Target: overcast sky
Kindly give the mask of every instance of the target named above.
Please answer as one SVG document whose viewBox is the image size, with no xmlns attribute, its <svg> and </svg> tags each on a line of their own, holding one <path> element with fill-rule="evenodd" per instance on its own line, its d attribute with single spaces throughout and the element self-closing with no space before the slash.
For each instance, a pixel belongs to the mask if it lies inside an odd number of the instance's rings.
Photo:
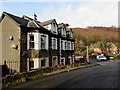
<svg viewBox="0 0 120 90">
<path fill-rule="evenodd" d="M 36 13 L 38 17 L 37 17 L 39 21 L 43 21 L 55 18 L 57 22 L 58 23 L 62 23 L 60 22 L 67 23 L 71 26 L 69 27 L 79 27 L 84 28 L 88 26 L 104 26 L 108 27 L 113 25 L 114 26 L 118 26 L 118 1 L 120 0 L 58 0 L 60 1 L 52 0 L 16 0 L 17 1 L 11 0 L 1 0 L 2 4 L 1 2 L 2 5 L 0 5 L 1 6 L 1 10 L 0 14 L 2 14 L 3 11 L 9 12 L 10 13 L 21 17 L 22 15 L 26 15 L 32 17 L 32 14 L 35 13 Z"/>
</svg>

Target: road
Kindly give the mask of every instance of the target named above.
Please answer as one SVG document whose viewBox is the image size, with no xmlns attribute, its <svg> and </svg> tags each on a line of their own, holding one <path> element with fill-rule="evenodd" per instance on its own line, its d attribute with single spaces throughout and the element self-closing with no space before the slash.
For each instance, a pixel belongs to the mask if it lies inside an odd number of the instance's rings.
<svg viewBox="0 0 120 90">
<path fill-rule="evenodd" d="M 38 79 L 34 80 L 32 80 L 28 82 L 12 87 L 13 88 L 120 88 L 120 65 L 119 67 L 120 63 L 120 59 L 119 61 L 115 60 L 117 61 L 109 61 L 99 62 L 95 62 L 100 64 L 102 65 L 87 68 L 79 69 L 67 72 L 57 74 L 45 77 L 42 77 Z M 119 79 L 118 77 L 119 75 Z"/>
</svg>

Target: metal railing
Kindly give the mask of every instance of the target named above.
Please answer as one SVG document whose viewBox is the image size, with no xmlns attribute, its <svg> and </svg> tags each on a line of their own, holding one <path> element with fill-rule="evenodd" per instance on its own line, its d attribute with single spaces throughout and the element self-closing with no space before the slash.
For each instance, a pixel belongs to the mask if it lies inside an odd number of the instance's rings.
<svg viewBox="0 0 120 90">
<path fill-rule="evenodd" d="M 20 62 L 21 61 L 13 60 L 4 60 L 3 62 L 3 66 L 2 70 L 5 70 L 3 72 L 8 72 L 8 74 L 12 74 L 18 72 L 19 72 Z M 5 65 L 6 67 L 7 68 L 4 67 Z M 7 70 L 8 71 L 6 71 L 6 70 Z"/>
</svg>

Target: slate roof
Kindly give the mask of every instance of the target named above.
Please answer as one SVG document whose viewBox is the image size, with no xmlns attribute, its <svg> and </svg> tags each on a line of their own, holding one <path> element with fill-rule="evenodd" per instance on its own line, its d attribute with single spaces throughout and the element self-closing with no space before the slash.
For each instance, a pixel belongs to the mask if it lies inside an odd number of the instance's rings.
<svg viewBox="0 0 120 90">
<path fill-rule="evenodd" d="M 60 29 L 65 25 L 62 24 L 58 24 L 58 29 Z"/>
<path fill-rule="evenodd" d="M 1 19 L 2 21 L 2 18 L 6 15 L 14 21 L 18 26 L 22 26 L 27 27 L 27 24 L 29 21 L 20 17 L 16 16 L 6 12 L 3 12 Z"/>
<path fill-rule="evenodd" d="M 40 23 L 43 27 L 44 26 L 52 23 L 55 19 L 50 19 L 52 20 L 45 21 Z"/>
<path fill-rule="evenodd" d="M 37 23 L 41 23 L 41 22 L 33 19 L 27 16 L 23 15 L 23 17 L 21 18 L 25 19 L 26 18 L 30 20 L 28 21 L 33 21 L 33 20 Z"/>
<path fill-rule="evenodd" d="M 26 18 L 27 18 L 32 21 L 33 19 L 27 16 L 23 15 L 22 19 L 23 17 L 23 19 Z"/>
<path fill-rule="evenodd" d="M 69 31 L 73 33 L 72 29 L 71 28 L 67 28 L 65 24 L 58 24 L 58 29 L 60 29 L 64 26 L 65 27 L 67 32 L 69 32 Z"/>
<path fill-rule="evenodd" d="M 27 16 L 23 15 L 23 17 L 22 18 L 11 14 L 6 12 L 3 12 L 2 16 L 1 17 L 0 21 L 2 21 L 2 18 L 6 15 L 14 21 L 18 26 L 22 26 L 27 27 L 28 22 L 33 21 L 40 27 L 42 26 L 41 23 L 41 22 L 34 20 L 31 18 Z M 24 19 L 24 17 L 28 18 L 29 20 Z"/>
</svg>

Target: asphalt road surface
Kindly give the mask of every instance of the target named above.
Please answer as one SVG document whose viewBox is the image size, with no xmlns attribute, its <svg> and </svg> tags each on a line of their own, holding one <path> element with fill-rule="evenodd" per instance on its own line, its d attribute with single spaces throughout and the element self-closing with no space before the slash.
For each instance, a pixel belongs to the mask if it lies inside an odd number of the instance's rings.
<svg viewBox="0 0 120 90">
<path fill-rule="evenodd" d="M 119 61 L 115 60 L 117 61 L 111 61 L 97 62 L 102 65 L 87 68 L 79 69 L 67 72 L 57 74 L 45 77 L 42 77 L 38 79 L 29 81 L 25 83 L 12 87 L 13 88 L 120 88 L 120 65 L 119 67 L 120 63 L 120 59 Z"/>
</svg>

